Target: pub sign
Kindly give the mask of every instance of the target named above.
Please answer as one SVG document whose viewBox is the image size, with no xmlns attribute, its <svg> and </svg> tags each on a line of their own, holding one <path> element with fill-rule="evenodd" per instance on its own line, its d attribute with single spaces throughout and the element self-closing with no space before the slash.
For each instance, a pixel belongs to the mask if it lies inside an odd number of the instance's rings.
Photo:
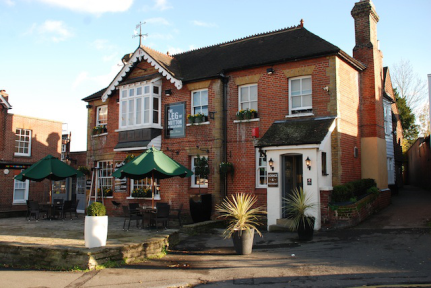
<svg viewBox="0 0 431 288">
<path fill-rule="evenodd" d="M 179 103 L 167 104 L 165 106 L 165 127 L 166 125 L 165 134 L 166 138 L 178 138 L 185 137 L 185 127 L 186 121 L 185 108 L 186 102 L 177 102 Z"/>
</svg>

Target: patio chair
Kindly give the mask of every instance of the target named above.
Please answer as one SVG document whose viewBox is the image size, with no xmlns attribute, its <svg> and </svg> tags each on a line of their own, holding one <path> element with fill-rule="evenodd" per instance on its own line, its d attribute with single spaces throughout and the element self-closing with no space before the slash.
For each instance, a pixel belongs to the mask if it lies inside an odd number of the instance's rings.
<svg viewBox="0 0 431 288">
<path fill-rule="evenodd" d="M 139 221 L 141 220 L 142 216 L 136 212 L 132 212 L 129 208 L 128 206 L 122 206 L 123 210 L 124 221 L 123 226 L 123 230 L 126 230 L 125 227 L 127 219 L 129 221 L 127 231 L 129 230 L 131 221 L 134 220 L 136 220 L 136 225 L 138 229 L 139 225 Z"/>
<path fill-rule="evenodd" d="M 151 220 L 152 224 L 154 224 L 156 228 L 158 228 L 158 224 L 160 221 L 165 229 L 168 227 L 169 215 L 170 209 L 170 205 L 161 205 L 157 210 L 155 214 L 152 218 Z"/>
<path fill-rule="evenodd" d="M 129 203 L 129 210 L 132 211 L 130 212 L 134 214 L 135 213 L 139 215 L 139 216 L 143 216 L 142 215 L 140 212 L 140 210 L 139 203 Z"/>
<path fill-rule="evenodd" d="M 32 216 L 34 216 L 34 218 L 37 222 L 39 220 L 39 216 L 41 211 L 40 211 L 38 203 L 34 201 L 30 201 L 29 204 L 29 214 L 28 221 L 30 221 Z"/>
<path fill-rule="evenodd" d="M 121 207 L 121 203 L 118 202 L 113 200 L 114 201 L 111 201 L 115 209 L 117 209 Z"/>
<path fill-rule="evenodd" d="M 53 212 L 53 217 L 58 216 L 59 218 L 62 217 L 63 212 L 63 208 L 64 200 L 62 199 L 54 199 L 53 202 L 54 211 Z"/>
<path fill-rule="evenodd" d="M 26 220 L 28 220 L 30 215 L 30 202 L 34 201 L 32 200 L 26 200 L 27 209 L 26 216 Z"/>
<path fill-rule="evenodd" d="M 169 219 L 171 219 L 178 220 L 180 228 L 181 226 L 182 228 L 181 215 L 182 209 L 183 207 L 183 203 L 181 203 L 178 209 L 172 209 L 171 212 L 174 212 L 169 214 Z"/>
<path fill-rule="evenodd" d="M 78 218 L 78 215 L 76 209 L 79 200 L 73 201 L 69 200 L 65 200 L 63 204 L 61 210 L 59 211 L 61 214 L 61 218 L 64 220 L 66 217 L 68 211 L 69 213 L 71 221 L 72 219 L 73 221 L 72 213 L 75 213 L 76 218 Z"/>
</svg>

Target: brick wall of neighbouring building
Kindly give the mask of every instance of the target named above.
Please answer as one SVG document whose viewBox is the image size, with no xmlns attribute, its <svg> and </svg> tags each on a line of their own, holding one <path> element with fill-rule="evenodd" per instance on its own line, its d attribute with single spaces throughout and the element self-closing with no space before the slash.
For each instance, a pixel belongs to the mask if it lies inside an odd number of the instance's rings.
<svg viewBox="0 0 431 288">
<path fill-rule="evenodd" d="M 6 118 L 5 129 L 5 134 L 2 140 L 4 144 L 3 149 L 0 153 L 0 158 L 3 163 L 7 163 L 11 165 L 18 164 L 17 167 L 12 167 L 8 168 L 10 174 L 0 173 L 0 210 L 23 210 L 27 208 L 22 204 L 13 204 L 14 181 L 13 177 L 21 172 L 21 166 L 27 166 L 35 163 L 49 154 L 55 157 L 60 157 L 61 147 L 61 143 L 62 123 L 55 121 L 17 115 L 12 114 L 8 114 Z M 19 157 L 14 155 L 15 147 L 15 133 L 17 128 L 28 129 L 32 131 L 31 148 L 31 156 L 21 156 Z M 30 181 L 28 198 L 41 202 L 46 202 L 49 198 L 49 181 L 45 180 L 41 182 Z"/>
</svg>

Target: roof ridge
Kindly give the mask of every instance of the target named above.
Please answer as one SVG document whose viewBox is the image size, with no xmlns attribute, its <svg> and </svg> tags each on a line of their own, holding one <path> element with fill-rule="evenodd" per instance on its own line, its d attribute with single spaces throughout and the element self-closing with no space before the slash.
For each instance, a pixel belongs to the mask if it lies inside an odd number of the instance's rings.
<svg viewBox="0 0 431 288">
<path fill-rule="evenodd" d="M 219 43 L 194 49 L 187 51 L 174 54 L 171 56 L 175 56 L 184 54 L 209 48 L 218 46 L 222 46 L 229 45 L 243 41 L 261 37 L 267 36 L 271 34 L 276 34 L 291 31 L 298 29 L 303 28 L 305 29 L 302 24 L 299 24 L 299 25 L 277 29 L 276 30 L 259 33 L 228 41 Z"/>
<path fill-rule="evenodd" d="M 146 48 L 154 52 L 162 55 L 165 56 L 169 57 L 173 59 L 172 55 L 158 51 L 148 46 L 143 45 L 141 44 L 140 48 Z"/>
</svg>

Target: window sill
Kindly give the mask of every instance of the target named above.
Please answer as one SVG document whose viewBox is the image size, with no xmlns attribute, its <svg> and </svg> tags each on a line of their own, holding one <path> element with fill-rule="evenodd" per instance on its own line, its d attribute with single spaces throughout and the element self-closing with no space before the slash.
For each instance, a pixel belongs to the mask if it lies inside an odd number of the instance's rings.
<svg viewBox="0 0 431 288">
<path fill-rule="evenodd" d="M 12 205 L 26 205 L 26 202 L 13 202 Z"/>
<path fill-rule="evenodd" d="M 299 117 L 314 116 L 314 113 L 297 113 L 299 114 L 294 114 L 286 115 L 285 118 L 294 118 Z"/>
<path fill-rule="evenodd" d="M 152 200 L 152 198 L 150 197 L 128 197 L 125 199 L 139 199 L 148 200 Z M 161 199 L 160 195 L 156 195 L 154 198 L 154 200 L 161 200 Z"/>
<path fill-rule="evenodd" d="M 120 132 L 124 131 L 137 130 L 150 128 L 159 129 L 163 129 L 162 125 L 154 124 L 152 125 L 143 125 L 134 127 L 120 128 L 115 130 L 115 132 Z"/>
<path fill-rule="evenodd" d="M 91 136 L 93 138 L 94 138 L 107 135 L 109 133 L 105 132 L 107 133 L 96 134 Z"/>
<path fill-rule="evenodd" d="M 31 157 L 31 154 L 15 154 L 14 152 L 14 157 Z"/>
<path fill-rule="evenodd" d="M 112 196 L 107 196 L 102 198 L 106 199 L 111 199 L 115 197 Z M 101 197 L 99 196 L 96 198 L 101 199 Z M 95 196 L 91 196 L 91 198 L 95 198 Z"/>
<path fill-rule="evenodd" d="M 236 120 L 234 120 L 234 123 L 243 123 L 252 122 L 256 122 L 260 121 L 260 118 L 254 118 L 252 119 Z"/>
<path fill-rule="evenodd" d="M 192 186 L 189 188 L 197 189 L 201 188 L 202 189 L 206 189 L 209 187 L 207 186 L 202 186 L 202 184 L 199 188 L 199 186 Z"/>
<path fill-rule="evenodd" d="M 208 121 L 204 122 L 198 123 L 189 123 L 185 125 L 187 126 L 195 126 L 204 125 L 208 125 L 211 123 Z"/>
</svg>

